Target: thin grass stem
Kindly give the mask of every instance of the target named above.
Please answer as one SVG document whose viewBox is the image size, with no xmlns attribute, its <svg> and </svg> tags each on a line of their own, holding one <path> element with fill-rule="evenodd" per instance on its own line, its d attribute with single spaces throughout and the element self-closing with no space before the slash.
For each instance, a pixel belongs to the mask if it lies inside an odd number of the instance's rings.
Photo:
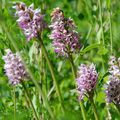
<svg viewBox="0 0 120 120">
<path fill-rule="evenodd" d="M 82 114 L 83 120 L 87 120 L 84 107 L 82 102 L 80 100 L 80 106 Z"/>
<path fill-rule="evenodd" d="M 14 120 L 16 120 L 16 92 L 15 94 L 16 90 L 16 86 L 13 87 L 14 93 Z"/>
<path fill-rule="evenodd" d="M 102 13 L 102 9 L 101 0 L 98 0 L 99 9 L 100 19 L 101 27 L 102 31 L 102 35 L 103 45 L 105 45 L 105 41 L 104 32 L 103 26 Z"/>
<path fill-rule="evenodd" d="M 37 113 L 32 102 L 28 91 L 24 83 L 22 81 L 22 85 L 24 89 L 25 93 L 25 95 L 32 109 L 36 120 L 40 120 L 39 119 L 37 115 Z"/>
<path fill-rule="evenodd" d="M 47 51 L 45 47 L 41 38 L 40 36 L 39 38 L 38 38 L 43 51 L 43 53 L 44 55 L 50 70 L 52 78 L 54 82 L 58 96 L 61 106 L 63 113 L 65 112 L 64 109 L 64 107 L 62 97 L 58 83 L 56 79 L 53 67 L 49 58 L 48 55 Z"/>
<path fill-rule="evenodd" d="M 93 98 L 91 98 L 89 97 L 90 102 L 92 106 L 95 118 L 95 120 L 99 120 L 98 114 L 96 108 L 96 107 L 94 103 Z"/>
<path fill-rule="evenodd" d="M 110 28 L 110 37 L 111 49 L 111 54 L 113 51 L 113 39 L 112 30 L 112 26 L 111 13 L 111 3 L 110 5 L 109 12 L 109 16 Z"/>
<path fill-rule="evenodd" d="M 103 20 L 102 16 L 103 18 L 102 11 L 102 7 L 101 0 L 98 0 L 99 11 L 100 17 L 100 21 L 102 33 L 102 40 L 103 48 L 105 48 L 105 43 L 104 30 L 103 24 Z M 105 72 L 105 69 L 104 60 L 103 56 L 101 56 L 103 60 L 102 61 L 103 72 Z"/>
</svg>

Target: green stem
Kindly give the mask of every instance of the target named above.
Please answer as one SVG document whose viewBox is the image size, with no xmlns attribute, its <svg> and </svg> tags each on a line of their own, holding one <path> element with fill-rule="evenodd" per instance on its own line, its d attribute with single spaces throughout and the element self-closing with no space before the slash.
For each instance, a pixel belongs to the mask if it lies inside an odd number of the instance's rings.
<svg viewBox="0 0 120 120">
<path fill-rule="evenodd" d="M 91 16 L 92 12 L 91 14 L 91 7 L 90 9 L 88 0 L 83 0 L 85 4 L 86 7 L 85 7 L 89 20 L 92 25 L 93 23 L 93 21 Z"/>
<path fill-rule="evenodd" d="M 120 115 L 120 107 L 117 107 L 119 115 Z"/>
<path fill-rule="evenodd" d="M 100 15 L 100 21 L 101 25 L 102 33 L 103 45 L 105 45 L 105 40 L 104 35 L 103 24 L 102 15 L 102 11 L 101 0 L 98 0 L 99 9 Z"/>
<path fill-rule="evenodd" d="M 106 103 L 107 116 L 107 119 L 110 120 L 112 119 L 111 116 L 109 109 L 111 109 L 109 107 L 109 103 Z"/>
<path fill-rule="evenodd" d="M 110 22 L 110 42 L 111 42 L 111 54 L 113 50 L 113 46 L 112 45 L 113 44 L 113 35 L 112 35 L 111 7 L 110 7 L 110 9 L 109 9 L 109 22 Z M 110 5 L 111 6 L 111 5 Z"/>
<path fill-rule="evenodd" d="M 113 101 L 113 103 L 115 106 L 117 110 L 119 115 L 120 115 L 120 106 L 116 105 Z"/>
<path fill-rule="evenodd" d="M 93 98 L 88 97 L 90 98 L 89 99 L 93 108 L 95 119 L 95 120 L 99 120 L 98 115 L 95 104 L 94 103 Z"/>
<path fill-rule="evenodd" d="M 22 81 L 22 85 L 24 89 L 26 98 L 28 99 L 29 104 L 30 104 L 33 111 L 34 115 L 36 119 L 36 120 L 40 120 L 39 119 L 37 115 L 37 113 L 31 100 L 30 97 L 29 93 L 24 83 Z"/>
<path fill-rule="evenodd" d="M 49 115 L 51 116 L 52 120 L 55 120 L 54 114 L 53 113 L 48 102 L 46 97 L 42 91 L 42 90 L 38 83 L 37 82 L 37 81 L 34 76 L 34 75 L 29 67 L 26 63 L 24 59 L 23 58 L 22 54 L 19 52 L 19 54 L 26 69 L 26 70 L 28 73 L 31 79 L 36 87 L 39 91 L 41 95 L 44 102 L 45 106 L 48 111 Z M 9 39 L 13 46 L 16 51 L 19 51 L 19 49 L 14 39 L 8 31 L 5 24 L 3 23 L 1 23 L 1 25 L 4 31 L 7 35 L 8 39 Z"/>
<path fill-rule="evenodd" d="M 72 71 L 74 78 L 75 80 L 77 75 L 75 64 L 74 66 L 74 64 L 73 59 L 71 55 L 69 55 L 69 60 L 71 65 Z"/>
<path fill-rule="evenodd" d="M 99 12 L 100 16 L 100 20 L 102 33 L 102 38 L 103 42 L 102 40 L 103 48 L 105 48 L 105 42 L 104 31 L 103 26 L 102 13 L 102 9 L 101 0 L 98 0 Z M 102 54 L 102 57 L 103 61 L 102 59 L 103 72 L 105 72 L 104 59 Z"/>
<path fill-rule="evenodd" d="M 40 85 L 42 90 L 44 90 L 43 86 L 44 87 L 44 66 L 43 65 L 44 63 L 43 62 L 45 59 L 44 60 L 43 53 L 42 53 L 42 49 L 37 48 L 39 49 L 39 54 L 38 54 L 38 58 L 37 58 L 38 66 L 40 66 L 38 68 L 39 69 L 39 75 L 40 75 Z M 43 104 L 42 96 L 39 94 L 39 103 L 42 105 Z M 42 112 L 43 111 L 43 107 L 42 106 L 40 106 L 40 109 L 41 109 L 41 116 L 43 116 L 43 112 Z M 45 93 L 46 96 L 46 91 L 45 92 L 43 91 Z M 39 46 L 40 47 L 40 46 Z M 46 90 L 46 89 L 45 90 Z"/>
<path fill-rule="evenodd" d="M 83 120 L 87 120 L 84 107 L 82 102 L 80 100 L 80 105 L 83 118 Z"/>
<path fill-rule="evenodd" d="M 75 80 L 77 76 L 76 68 L 73 61 L 72 55 L 69 54 L 69 60 L 71 65 L 72 71 L 74 78 Z M 87 120 L 84 107 L 82 102 L 80 100 L 80 106 L 82 114 L 83 120 Z"/>
<path fill-rule="evenodd" d="M 53 80 L 55 85 L 56 89 L 59 99 L 60 103 L 61 103 L 61 107 L 64 114 L 64 106 L 62 100 L 63 102 L 62 97 L 62 95 L 61 95 L 59 86 L 57 82 L 53 68 L 53 67 L 49 58 L 48 55 L 47 51 L 45 47 L 41 38 L 42 37 L 39 37 L 39 41 L 41 46 L 46 60 L 48 64 L 48 66 L 50 70 L 52 77 Z"/>
<path fill-rule="evenodd" d="M 15 85 L 13 89 L 14 89 L 14 120 L 16 120 L 16 98 L 15 89 Z"/>
</svg>

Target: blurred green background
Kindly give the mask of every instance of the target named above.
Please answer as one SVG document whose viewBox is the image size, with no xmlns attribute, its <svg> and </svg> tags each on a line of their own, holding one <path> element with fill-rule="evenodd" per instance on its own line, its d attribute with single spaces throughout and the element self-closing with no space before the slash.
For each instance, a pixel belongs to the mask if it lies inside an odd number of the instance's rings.
<svg viewBox="0 0 120 120">
<path fill-rule="evenodd" d="M 18 46 L 19 50 L 23 53 L 27 63 L 29 64 L 38 82 L 42 83 L 42 88 L 46 95 L 49 94 L 48 98 L 54 112 L 58 115 L 58 119 L 63 120 L 82 120 L 80 109 L 75 87 L 75 82 L 73 78 L 69 62 L 64 58 L 60 58 L 54 53 L 54 49 L 52 45 L 52 41 L 48 37 L 50 30 L 45 30 L 43 36 L 43 41 L 47 49 L 51 60 L 53 64 L 57 79 L 59 83 L 66 110 L 66 115 L 62 116 L 60 112 L 57 96 L 54 90 L 50 93 L 50 91 L 54 88 L 49 70 L 44 58 L 43 56 L 42 61 L 40 55 L 38 59 L 36 56 L 38 50 L 37 45 L 34 40 L 27 42 L 25 37 L 22 31 L 17 24 L 15 15 L 15 11 L 12 7 L 14 2 L 19 2 L 19 1 L 9 0 L 0 0 L 0 120 L 13 120 L 14 103 L 13 86 L 9 85 L 7 77 L 5 75 L 3 67 L 4 66 L 4 62 L 1 57 L 5 54 L 5 49 L 9 48 L 15 52 L 15 50 L 1 26 L 4 22 L 8 31 Z M 64 11 L 66 17 L 69 17 L 73 19 L 77 27 L 77 29 L 80 35 L 80 40 L 82 47 L 80 53 L 74 56 L 75 63 L 78 67 L 82 63 L 92 63 L 92 62 L 96 65 L 99 76 L 98 83 L 96 88 L 95 97 L 94 97 L 99 115 L 100 120 L 108 119 L 107 116 L 107 110 L 105 100 L 104 85 L 108 79 L 107 73 L 108 67 L 108 59 L 111 54 L 110 49 L 110 24 L 109 15 L 111 11 L 112 34 L 113 38 L 113 54 L 118 57 L 120 56 L 120 0 L 101 0 L 101 4 L 104 35 L 105 41 L 105 46 L 102 45 L 102 31 L 100 19 L 100 11 L 99 7 L 98 0 L 20 0 L 21 2 L 25 2 L 28 6 L 34 2 L 35 8 L 39 7 L 44 15 L 46 20 L 49 26 L 50 24 L 50 14 L 54 8 L 59 7 Z M 32 110 L 27 107 L 25 99 L 21 85 L 16 87 L 16 100 L 17 120 L 32 120 Z M 28 85 L 27 83 L 27 87 L 30 91 L 32 100 L 36 109 L 41 116 L 46 120 L 50 120 L 48 114 L 43 106 L 38 104 L 39 103 L 37 91 L 30 80 Z M 90 103 L 88 101 L 86 97 L 84 104 L 86 109 L 88 120 L 94 120 L 94 118 Z M 118 112 L 113 104 L 109 104 L 109 109 L 113 120 L 119 120 L 120 118 Z M 39 63 L 41 67 L 41 76 L 39 73 Z"/>
</svg>

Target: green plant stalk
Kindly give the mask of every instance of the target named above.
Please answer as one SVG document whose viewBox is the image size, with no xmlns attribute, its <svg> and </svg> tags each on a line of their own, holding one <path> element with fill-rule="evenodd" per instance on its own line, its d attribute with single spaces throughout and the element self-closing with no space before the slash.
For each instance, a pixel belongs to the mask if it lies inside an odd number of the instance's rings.
<svg viewBox="0 0 120 120">
<path fill-rule="evenodd" d="M 37 69 L 39 69 L 40 79 L 40 83 L 44 83 L 43 84 L 41 88 L 45 90 L 44 91 L 45 95 L 47 95 L 47 86 L 46 88 L 47 84 L 46 73 L 45 69 L 45 65 L 46 59 L 44 57 L 42 49 L 39 50 L 39 52 L 37 60 L 39 68 Z M 39 47 L 40 48 L 40 44 Z"/>
<path fill-rule="evenodd" d="M 109 9 L 109 22 L 110 22 L 110 42 L 111 42 L 111 54 L 113 52 L 113 45 L 112 45 L 113 44 L 113 35 L 112 35 L 111 7 L 110 7 L 110 9 Z M 111 5 L 110 5 L 111 6 Z"/>
<path fill-rule="evenodd" d="M 33 111 L 34 115 L 36 119 L 37 120 L 39 120 L 39 117 L 38 119 L 37 113 L 31 100 L 30 97 L 29 93 L 24 83 L 22 81 L 22 85 L 24 89 L 25 93 L 25 95 L 29 103 L 30 104 Z"/>
<path fill-rule="evenodd" d="M 120 115 L 120 107 L 117 107 L 119 115 Z"/>
<path fill-rule="evenodd" d="M 112 44 L 113 44 L 113 36 L 112 36 L 112 22 L 111 22 L 111 10 L 110 10 L 111 7 L 109 8 L 109 22 L 110 22 L 110 44 L 111 44 L 111 48 L 110 49 L 111 49 L 111 54 L 113 50 L 112 49 L 113 48 Z M 109 111 L 109 106 L 108 105 L 105 106 L 107 107 L 107 114 L 108 114 L 108 119 L 111 119 L 111 115 Z M 101 3 L 100 0 L 99 0 L 99 9 L 100 9 L 100 14 L 101 14 Z M 103 25 L 102 25 L 102 15 L 100 15 L 101 16 L 101 24 L 103 29 Z M 101 64 L 103 65 L 103 68 L 106 68 L 104 67 L 104 63 Z M 103 39 L 104 39 L 104 34 L 103 34 Z M 110 5 L 111 6 L 111 5 Z M 103 33 L 103 32 L 102 32 Z"/>
<path fill-rule="evenodd" d="M 89 19 L 91 24 L 93 24 L 92 18 L 90 14 L 91 14 L 90 7 L 89 6 L 89 2 L 87 0 L 83 0 L 86 6 L 87 16 L 88 14 Z"/>
<path fill-rule="evenodd" d="M 103 47 L 104 49 L 105 45 L 105 40 L 104 33 L 103 24 L 102 15 L 102 11 L 101 0 L 98 0 L 99 12 L 100 16 L 100 20 L 102 32 L 102 38 L 103 42 L 102 40 Z M 102 63 L 103 70 L 105 73 L 105 68 L 103 60 L 104 60 L 102 55 L 102 60 L 103 58 Z"/>
<path fill-rule="evenodd" d="M 42 49 L 39 49 L 39 52 L 37 58 L 37 63 L 39 67 L 38 66 L 40 78 L 40 85 L 42 90 L 45 90 L 43 89 L 44 85 L 43 87 L 44 83 L 43 84 L 44 81 L 44 75 L 43 77 L 44 71 L 43 72 L 44 68 L 43 63 L 44 65 L 43 61 L 45 60 L 42 52 Z M 41 104 L 42 106 L 43 102 L 42 97 L 39 93 L 38 97 L 39 95 L 39 104 Z M 43 107 L 41 106 L 40 105 L 41 113 L 41 117 L 43 115 L 42 110 L 43 112 Z M 46 97 L 46 90 L 44 93 Z M 39 46 L 40 48 L 40 45 Z"/>
<path fill-rule="evenodd" d="M 96 108 L 95 104 L 94 103 L 93 98 L 89 97 L 90 102 L 93 108 L 95 119 L 95 120 L 99 120 L 98 114 Z"/>
<path fill-rule="evenodd" d="M 24 60 L 22 55 L 20 52 L 19 54 L 26 69 L 31 79 L 36 87 L 39 91 L 41 95 L 44 102 L 45 106 L 48 111 L 49 115 L 51 116 L 52 120 L 55 120 L 55 117 L 53 113 L 47 100 L 46 97 L 42 91 L 42 90 L 34 77 L 33 73 L 32 72 Z M 17 45 L 12 37 L 6 28 L 6 25 L 3 23 L 1 23 L 1 25 L 4 31 L 7 35 L 8 38 L 11 42 L 13 46 L 16 51 L 19 51 L 18 47 L 17 46 Z"/>
<path fill-rule="evenodd" d="M 109 107 L 109 103 L 106 102 L 106 104 L 107 116 L 108 120 L 111 120 L 112 118 L 109 110 L 110 108 Z"/>
<path fill-rule="evenodd" d="M 72 55 L 69 54 L 69 60 L 71 65 L 72 71 L 74 78 L 75 80 L 77 76 L 77 72 L 73 61 Z M 80 106 L 82 114 L 83 120 L 87 120 L 85 111 L 82 101 L 80 101 Z"/>
<path fill-rule="evenodd" d="M 55 85 L 56 89 L 59 99 L 63 113 L 64 113 L 64 107 L 62 97 L 59 86 L 57 82 L 53 68 L 53 67 L 49 58 L 48 55 L 47 51 L 45 47 L 41 38 L 42 37 L 37 38 L 39 39 L 38 43 L 39 41 L 43 51 L 43 53 L 48 64 L 52 77 L 53 80 Z"/>
<path fill-rule="evenodd" d="M 120 106 L 116 105 L 113 101 L 113 103 L 115 106 L 118 112 L 119 115 L 120 113 Z"/>
<path fill-rule="evenodd" d="M 84 108 L 83 104 L 80 100 L 80 106 L 83 118 L 83 120 L 87 120 Z"/>
<path fill-rule="evenodd" d="M 14 93 L 14 120 L 16 120 L 16 99 L 15 88 L 16 90 L 15 86 L 13 87 Z"/>
<path fill-rule="evenodd" d="M 68 57 L 70 58 L 70 62 L 72 70 L 72 71 L 74 77 L 74 81 L 76 79 L 77 73 L 74 63 L 72 57 Z"/>
<path fill-rule="evenodd" d="M 39 51 L 36 57 L 36 60 L 38 68 L 40 79 L 40 81 L 39 79 L 41 90 L 42 88 L 42 75 L 43 77 L 42 73 L 42 69 L 43 69 L 41 64 L 39 64 L 43 62 L 42 59 L 43 59 L 42 56 L 42 50 L 40 48 Z M 37 95 L 39 96 L 39 103 L 42 104 L 42 98 L 41 94 Z M 38 48 L 37 47 L 37 49 L 38 49 Z"/>
<path fill-rule="evenodd" d="M 103 45 L 105 45 L 105 39 L 104 35 L 103 24 L 102 15 L 102 11 L 101 0 L 98 0 L 99 9 L 100 15 L 100 20 L 102 32 Z"/>
</svg>

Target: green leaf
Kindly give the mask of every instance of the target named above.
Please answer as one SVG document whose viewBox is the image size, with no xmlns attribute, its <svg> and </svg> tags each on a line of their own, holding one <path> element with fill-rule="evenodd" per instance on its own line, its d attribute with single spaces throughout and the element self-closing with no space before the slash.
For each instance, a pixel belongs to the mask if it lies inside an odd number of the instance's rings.
<svg viewBox="0 0 120 120">
<path fill-rule="evenodd" d="M 89 51 L 93 49 L 98 48 L 102 45 L 100 44 L 97 43 L 90 45 L 81 51 L 80 50 L 80 54 L 82 54 L 82 55 Z"/>
<path fill-rule="evenodd" d="M 35 57 L 38 53 L 38 48 L 37 50 L 38 46 L 37 42 L 34 42 L 29 51 L 30 63 L 32 63 L 35 59 Z"/>
</svg>

